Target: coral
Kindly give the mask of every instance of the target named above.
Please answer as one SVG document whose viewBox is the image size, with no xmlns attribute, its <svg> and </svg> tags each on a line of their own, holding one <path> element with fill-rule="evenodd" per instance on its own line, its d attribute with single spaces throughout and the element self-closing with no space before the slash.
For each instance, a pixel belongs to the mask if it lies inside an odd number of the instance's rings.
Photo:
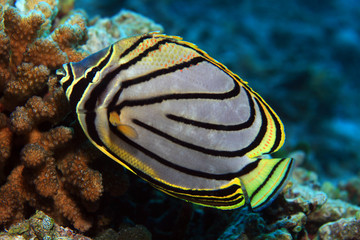
<svg viewBox="0 0 360 240">
<path fill-rule="evenodd" d="M 103 190 L 102 187 L 102 178 L 99 172 L 93 170 L 88 168 L 87 164 L 90 160 L 90 156 L 86 155 L 84 151 L 81 151 L 75 154 L 67 154 L 61 161 L 58 166 L 62 173 L 65 178 L 80 190 L 82 196 L 85 200 L 90 201 L 95 201 L 100 198 Z"/>
<path fill-rule="evenodd" d="M 348 201 L 354 204 L 359 205 L 360 205 L 360 174 L 358 174 L 358 176 L 353 177 L 350 179 L 346 181 L 341 181 L 339 184 L 339 190 L 345 191 L 347 194 Z"/>
<path fill-rule="evenodd" d="M 91 226 L 91 222 L 88 220 L 72 195 L 77 192 L 86 201 L 93 202 L 98 201 L 103 191 L 102 180 L 100 173 L 89 168 L 87 164 L 91 158 L 85 153 L 87 149 L 68 149 L 68 154 L 58 153 L 58 150 L 63 148 L 68 145 L 73 139 L 73 130 L 67 127 L 57 127 L 51 129 L 47 132 L 41 132 L 35 129 L 30 132 L 28 137 L 29 141 L 22 149 L 20 156 L 21 163 L 12 173 L 9 177 L 6 184 L 1 187 L 0 190 L 3 201 L 12 201 L 11 203 L 3 202 L 4 209 L 0 210 L 0 222 L 12 222 L 11 216 L 12 216 L 27 203 L 31 206 L 45 211 L 49 211 L 41 205 L 42 198 L 51 198 L 53 202 L 50 212 L 55 211 L 59 211 L 66 218 L 72 222 L 76 228 L 82 231 L 88 230 Z"/>
<path fill-rule="evenodd" d="M 119 234 L 119 240 L 125 240 L 129 239 L 140 240 L 150 240 L 152 239 L 151 234 L 145 227 L 140 225 L 137 225 L 133 227 L 124 227 L 120 229 Z"/>
<path fill-rule="evenodd" d="M 10 127 L 12 131 L 18 134 L 24 134 L 28 133 L 37 125 L 46 121 L 53 123 L 55 123 L 60 119 L 69 111 L 69 107 L 67 101 L 61 88 L 56 87 L 56 80 L 54 77 L 50 77 L 47 83 L 48 91 L 46 95 L 42 98 L 38 96 L 34 96 L 29 99 L 24 106 L 18 106 L 10 115 Z"/>
<path fill-rule="evenodd" d="M 10 68 L 14 70 L 21 64 L 23 57 L 28 45 L 34 41 L 38 37 L 38 33 L 42 25 L 45 21 L 45 17 L 43 16 L 41 12 L 33 11 L 27 16 L 22 16 L 17 9 L 12 7 L 8 7 L 8 8 L 4 10 L 4 30 L 10 41 L 10 48 L 11 52 L 10 61 Z"/>
<path fill-rule="evenodd" d="M 77 229 L 83 232 L 87 231 L 97 222 L 96 228 L 102 230 L 110 224 L 110 218 L 105 214 L 90 214 L 99 209 L 101 196 L 106 192 L 111 196 L 121 196 L 128 190 L 129 179 L 121 167 L 114 169 L 98 160 L 98 169 L 106 175 L 104 179 L 100 172 L 92 168 L 96 160 L 105 157 L 91 146 L 70 111 L 68 102 L 55 74 L 55 70 L 67 62 L 82 60 L 89 52 L 79 47 L 88 39 L 87 15 L 81 11 L 70 11 L 74 1 L 62 2 L 55 0 L 38 0 L 32 1 L 18 0 L 15 5 L 10 2 L 0 6 L 0 227 L 8 227 L 22 220 L 37 210 L 42 210 L 60 224 L 71 224 Z M 125 24 L 144 32 L 153 30 L 159 25 L 151 24 L 143 18 L 137 17 Z M 142 229 L 130 230 L 125 235 L 137 232 L 146 239 L 146 234 L 141 235 Z M 46 218 L 42 218 L 45 225 L 49 223 Z M 36 234 L 45 240 L 45 235 Z M 31 225 L 32 232 L 37 228 Z M 135 15 L 128 14 L 128 19 Z M 116 213 L 111 216 L 116 219 Z"/>
<path fill-rule="evenodd" d="M 6 98 L 12 99 L 16 98 L 20 101 L 26 99 L 34 94 L 39 92 L 46 86 L 45 84 L 49 76 L 50 72 L 48 68 L 43 65 L 38 66 L 34 66 L 34 64 L 25 62 L 18 66 L 16 72 L 17 80 L 13 81 L 9 81 L 4 92 L 5 99 Z"/>
<path fill-rule="evenodd" d="M 15 0 L 0 0 L 0 5 L 5 5 L 6 4 L 13 5 L 14 1 Z"/>
<path fill-rule="evenodd" d="M 155 23 L 151 20 L 137 13 L 131 11 L 125 10 L 121 10 L 119 13 L 110 18 L 103 18 L 96 21 L 94 25 L 89 27 L 88 32 L 89 39 L 86 44 L 81 46 L 81 48 L 92 53 L 100 50 L 106 47 L 122 38 L 139 34 L 143 34 L 149 32 L 156 31 L 163 32 L 163 29 L 161 25 Z"/>
<path fill-rule="evenodd" d="M 357 239 L 360 237 L 359 222 L 354 216 L 360 214 L 360 207 L 351 204 L 338 199 L 329 199 L 325 193 L 320 190 L 321 186 L 313 177 L 309 182 L 309 176 L 315 176 L 315 173 L 310 173 L 304 169 L 298 168 L 293 171 L 298 180 L 293 179 L 288 188 L 284 189 L 282 194 L 267 208 L 259 213 L 249 213 L 245 211 L 235 213 L 233 222 L 218 240 L 227 239 Z"/>
<path fill-rule="evenodd" d="M 74 137 L 74 130 L 67 126 L 62 126 L 58 124 L 69 112 L 69 107 L 62 89 L 58 84 L 57 79 L 53 74 L 54 70 L 69 61 L 80 61 L 87 53 L 78 49 L 79 44 L 84 43 L 87 38 L 87 20 L 84 14 L 76 11 L 59 26 L 52 26 L 52 20 L 56 17 L 58 1 L 16 1 L 16 7 L 9 5 L 1 5 L 0 52 L 0 154 L 0 225 L 7 226 L 23 219 L 30 209 L 41 209 L 54 216 L 61 222 L 68 219 L 81 231 L 87 231 L 92 224 L 86 213 L 85 207 L 76 198 L 93 203 L 99 199 L 103 191 L 101 174 L 94 170 L 90 169 L 88 165 L 93 159 L 85 154 L 86 150 L 81 148 L 82 144 L 86 143 L 85 138 Z M 67 146 L 67 154 L 63 151 Z"/>
<path fill-rule="evenodd" d="M 51 217 L 47 215 L 42 211 L 36 211 L 36 213 L 26 220 L 22 221 L 15 225 L 13 225 L 5 232 L 0 232 L 0 240 L 21 239 L 61 239 L 84 240 L 91 240 L 91 238 L 82 235 L 77 233 L 69 228 L 65 228 L 61 226 Z M 122 226 L 118 232 L 110 228 L 101 233 L 98 237 L 94 238 L 96 240 L 107 240 L 112 239 L 123 240 L 152 240 L 151 234 L 144 226 L 140 225 L 134 226 Z"/>
<path fill-rule="evenodd" d="M 80 44 L 84 44 L 87 39 L 86 22 L 86 18 L 83 13 L 79 11 L 72 14 L 70 18 L 63 24 L 54 30 L 52 34 L 51 33 L 51 38 L 57 43 L 60 48 L 68 57 L 68 62 L 76 62 L 82 60 L 88 54 L 85 52 L 79 51 L 76 49 L 74 47 Z"/>
<path fill-rule="evenodd" d="M 348 179 L 346 179 L 342 180 L 337 183 L 327 181 L 322 184 L 321 189 L 323 191 L 330 197 L 334 199 L 339 199 L 359 206 L 360 204 L 360 174 L 356 175 L 358 176 L 354 176 Z"/>
<path fill-rule="evenodd" d="M 2 173 L 5 162 L 10 156 L 11 152 L 11 145 L 13 137 L 13 134 L 9 127 L 6 126 L 7 118 L 5 114 L 0 113 L 0 183 L 3 177 Z"/>
<path fill-rule="evenodd" d="M 84 153 L 79 150 L 69 152 L 66 157 L 58 157 L 55 151 L 61 148 L 72 140 L 73 132 L 70 128 L 64 127 L 59 127 L 51 129 L 47 132 L 41 132 L 34 130 L 31 134 L 29 143 L 24 146 L 20 154 L 21 164 L 14 169 L 8 178 L 6 183 L 0 188 L 2 207 L 0 210 L 0 222 L 4 223 L 9 222 L 15 222 L 21 219 L 22 215 L 18 216 L 17 212 L 25 207 L 26 203 L 36 208 L 48 211 L 47 207 L 42 205 L 43 198 L 50 198 L 54 200 L 50 212 L 58 210 L 65 217 L 73 222 L 74 226 L 80 230 L 84 231 L 90 229 L 91 223 L 86 218 L 74 199 L 67 189 L 81 189 L 81 195 L 86 200 L 92 202 L 98 200 L 101 195 L 102 191 L 101 175 L 93 170 L 90 170 L 86 164 L 90 159 L 84 159 Z M 81 164 L 75 169 L 68 170 L 65 165 L 58 173 L 56 165 L 60 165 L 59 161 L 71 161 L 74 157 L 77 161 L 72 165 Z M 73 174 L 78 174 L 69 178 L 69 172 Z M 64 177 L 60 179 L 60 173 Z M 78 178 L 82 179 L 79 184 Z M 13 218 L 13 216 L 21 218 Z"/>
<path fill-rule="evenodd" d="M 68 61 L 68 57 L 65 52 L 61 51 L 61 50 L 57 44 L 57 43 L 49 39 L 45 39 L 41 40 L 35 40 L 32 44 L 30 49 L 26 52 L 24 57 L 24 61 L 30 61 L 30 58 L 33 64 L 38 65 L 47 65 L 48 68 L 54 69 L 61 65 L 63 63 Z"/>
<path fill-rule="evenodd" d="M 41 8 L 41 5 L 45 3 L 46 4 L 50 7 L 51 11 L 51 14 L 49 14 L 45 17 L 50 17 L 51 15 L 55 15 L 57 14 L 57 10 L 56 10 L 59 4 L 59 1 L 57 0 L 34 0 L 30 1 L 22 0 L 17 0 L 16 3 L 16 7 L 22 11 L 25 12 L 31 11 L 32 10 Z"/>
<path fill-rule="evenodd" d="M 54 219 L 42 212 L 43 211 L 38 211 L 28 219 L 10 227 L 7 232 L 0 233 L 0 239 L 4 240 L 11 239 L 63 239 L 86 240 L 91 240 L 91 239 L 82 235 L 76 233 L 70 229 L 62 227 L 55 223 Z"/>
<path fill-rule="evenodd" d="M 24 202 L 28 199 L 34 196 L 34 195 L 28 192 L 23 178 L 22 177 L 24 166 L 20 165 L 13 169 L 10 175 L 8 176 L 7 181 L 0 189 L 0 197 L 1 195 L 0 204 L 0 223 L 11 222 L 18 222 L 24 218 L 23 214 L 24 206 Z"/>
<path fill-rule="evenodd" d="M 85 42 L 87 38 L 86 23 L 86 17 L 80 12 L 75 13 L 63 24 L 57 27 L 50 34 L 51 22 L 57 12 L 57 8 L 53 5 L 58 1 L 54 1 L 51 6 L 47 3 L 42 1 L 34 6 L 25 6 L 23 12 L 16 8 L 11 6 L 3 7 L 3 28 L 0 32 L 0 41 L 1 45 L 0 54 L 0 72 L 1 80 L 0 85 L 4 95 L 1 99 L 2 106 L 11 112 L 18 105 L 22 104 L 31 96 L 41 94 L 46 86 L 46 82 L 50 75 L 50 71 L 60 67 L 64 63 L 70 61 L 78 61 L 87 55 L 84 51 L 79 51 L 76 47 L 80 44 Z M 25 1 L 30 2 L 35 3 L 32 1 Z"/>
<path fill-rule="evenodd" d="M 354 217 L 350 218 L 343 218 L 337 221 L 328 223 L 320 227 L 319 232 L 319 239 L 323 240 L 342 239 L 359 239 L 360 237 L 360 221 L 355 219 Z"/>
</svg>

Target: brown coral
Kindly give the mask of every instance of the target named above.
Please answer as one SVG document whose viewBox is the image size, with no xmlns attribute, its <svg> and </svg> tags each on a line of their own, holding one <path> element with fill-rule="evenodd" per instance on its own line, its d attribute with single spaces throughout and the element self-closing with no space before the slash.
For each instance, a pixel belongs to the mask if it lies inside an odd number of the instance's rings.
<svg viewBox="0 0 360 240">
<path fill-rule="evenodd" d="M 9 81 L 4 92 L 5 98 L 16 98 L 20 101 L 29 97 L 36 93 L 40 92 L 44 88 L 50 73 L 49 69 L 43 65 L 38 66 L 34 66 L 34 64 L 25 62 L 18 66 L 16 72 L 17 78 L 13 81 Z"/>
<path fill-rule="evenodd" d="M 24 61 L 27 61 L 26 62 L 31 60 L 33 64 L 38 65 L 44 65 L 46 64 L 49 68 L 53 69 L 59 66 L 68 60 L 67 55 L 63 52 L 61 50 L 57 44 L 49 39 L 36 39 L 32 44 L 28 50 L 24 53 Z"/>
<path fill-rule="evenodd" d="M 13 135 L 13 134 L 9 128 L 7 127 L 0 127 L 0 181 L 2 177 L 2 170 L 4 166 L 6 160 L 10 157 L 11 151 L 11 146 Z M 1 116 L 5 116 L 1 114 L 0 117 L 0 125 L 1 123 Z"/>
<path fill-rule="evenodd" d="M 50 75 L 50 70 L 58 68 L 67 61 L 78 61 L 85 57 L 86 53 L 75 48 L 80 44 L 85 42 L 87 38 L 86 27 L 86 18 L 80 11 L 72 15 L 65 23 L 54 29 L 53 33 L 49 33 L 51 25 L 50 20 L 54 17 L 53 15 L 57 12 L 57 8 L 42 1 L 34 6 L 24 6 L 32 11 L 29 11 L 25 15 L 15 8 L 9 5 L 3 12 L 3 30 L 0 31 L 0 90 L 5 89 L 3 98 L 1 99 L 2 105 L 11 111 L 17 105 L 23 104 L 30 96 L 41 94 Z"/>
<path fill-rule="evenodd" d="M 59 165 L 59 169 L 60 169 L 64 177 L 81 191 L 81 195 L 85 200 L 90 201 L 95 201 L 99 199 L 103 191 L 102 186 L 102 178 L 99 172 L 90 169 L 87 164 L 91 158 L 82 151 L 72 154 L 68 154 L 64 157 Z"/>
<path fill-rule="evenodd" d="M 22 177 L 24 166 L 20 165 L 13 169 L 11 173 L 8 177 L 7 182 L 0 189 L 0 223 L 11 222 L 16 222 L 23 219 L 24 202 L 30 198 L 34 197 L 31 192 L 27 191 L 28 189 L 25 184 L 24 178 Z"/>
<path fill-rule="evenodd" d="M 39 4 L 41 7 L 41 4 L 45 3 L 48 4 L 53 12 L 56 9 L 58 4 L 56 0 L 33 0 L 31 1 L 26 1 L 24 2 L 24 6 L 25 10 L 29 11 L 35 9 L 39 8 Z"/>
<path fill-rule="evenodd" d="M 112 196 L 123 195 L 130 183 L 127 177 L 120 169 L 106 169 L 106 164 L 99 163 L 97 167 L 106 174 L 105 182 L 110 183 L 103 186 L 103 177 L 99 172 L 91 168 L 97 158 L 104 157 L 98 152 L 94 153 L 94 147 L 90 147 L 79 125 L 74 124 L 75 118 L 71 115 L 66 97 L 53 72 L 65 62 L 80 61 L 87 55 L 87 51 L 79 48 L 87 39 L 87 17 L 82 11 L 73 11 L 70 16 L 64 16 L 67 11 L 54 0 L 17 1 L 17 9 L 9 0 L 6 5 L 0 5 L 0 227 L 6 227 L 21 220 L 36 210 L 41 210 L 55 219 L 58 223 L 65 224 L 72 223 L 79 231 L 88 231 L 94 221 L 101 222 L 89 215 L 99 207 L 99 200 L 105 190 Z M 108 226 L 110 221 L 106 219 L 98 229 Z M 107 214 L 102 213 L 100 218 L 109 219 Z M 69 7 L 73 6 L 70 0 Z M 61 12 L 59 17 L 59 7 Z"/>
<path fill-rule="evenodd" d="M 51 34 L 51 38 L 58 44 L 61 50 L 67 54 L 69 62 L 74 62 L 82 60 L 87 54 L 74 49 L 74 46 L 85 42 L 87 38 L 86 29 L 86 20 L 83 14 L 79 11 L 72 15 L 64 24 L 60 26 Z"/>
<path fill-rule="evenodd" d="M 0 189 L 0 199 L 1 205 L 5 207 L 0 209 L 0 223 L 18 221 L 23 215 L 16 217 L 18 212 L 22 213 L 28 203 L 31 206 L 48 212 L 56 216 L 56 211 L 60 211 L 62 215 L 73 223 L 76 228 L 82 231 L 88 230 L 91 226 L 91 222 L 85 215 L 83 210 L 78 204 L 74 195 L 79 195 L 87 201 L 92 202 L 98 201 L 102 193 L 102 179 L 100 173 L 89 168 L 87 164 L 90 160 L 83 150 L 77 150 L 69 149 L 68 154 L 63 154 L 63 147 L 69 144 L 73 137 L 73 133 L 72 129 L 65 127 L 58 127 L 49 130 L 48 132 L 41 132 L 36 129 L 32 130 L 28 137 L 30 142 L 24 146 L 20 154 L 21 164 L 13 170 L 6 183 Z M 49 198 L 53 200 L 52 204 L 43 205 L 44 198 Z M 77 190 L 81 191 L 77 194 Z"/>
<path fill-rule="evenodd" d="M 9 64 L 8 64 L 10 53 L 9 55 L 10 49 L 10 41 L 6 34 L 2 31 L 0 31 L 0 91 L 3 91 L 4 87 L 5 89 L 6 84 L 10 79 L 11 75 L 9 70 L 8 67 Z M 0 13 L 2 12 L 0 8 Z M 0 21 L 1 23 L 1 19 Z"/>
<path fill-rule="evenodd" d="M 18 106 L 15 111 L 11 113 L 10 118 L 10 126 L 13 132 L 20 134 L 24 134 L 28 133 L 32 130 L 34 126 L 45 121 L 49 121 L 54 123 L 58 121 L 69 108 L 68 108 L 66 99 L 61 88 L 54 88 L 53 86 L 55 79 L 53 78 L 48 81 L 49 92 L 42 98 L 38 96 L 34 96 L 30 98 L 24 106 Z"/>
<path fill-rule="evenodd" d="M 26 1 L 24 6 L 25 12 L 20 12 L 17 8 L 8 5 L 4 7 L 0 4 L 0 103 L 0 178 L 2 186 L 0 186 L 0 226 L 7 226 L 22 219 L 30 208 L 35 209 L 41 209 L 56 217 L 58 221 L 70 220 L 80 231 L 87 231 L 92 223 L 86 214 L 86 210 L 78 200 L 79 198 L 92 203 L 99 199 L 103 190 L 101 173 L 89 168 L 88 164 L 94 159 L 87 155 L 79 146 L 86 141 L 84 136 L 74 137 L 73 128 L 62 126 L 53 127 L 69 113 L 69 107 L 62 89 L 52 71 L 69 61 L 80 61 L 87 53 L 77 50 L 77 46 L 85 41 L 87 36 L 85 16 L 80 12 L 74 13 L 63 25 L 51 27 L 51 21 L 57 13 L 57 1 Z M 6 177 L 5 168 L 11 173 Z"/>
<path fill-rule="evenodd" d="M 10 40 L 10 47 L 11 51 L 10 66 L 14 71 L 17 66 L 21 64 L 23 57 L 23 55 L 28 45 L 35 40 L 38 36 L 38 32 L 40 29 L 41 25 L 45 22 L 45 18 L 39 12 L 33 11 L 29 15 L 22 17 L 18 10 L 13 7 L 8 7 L 4 12 L 4 29 L 6 33 Z"/>
</svg>

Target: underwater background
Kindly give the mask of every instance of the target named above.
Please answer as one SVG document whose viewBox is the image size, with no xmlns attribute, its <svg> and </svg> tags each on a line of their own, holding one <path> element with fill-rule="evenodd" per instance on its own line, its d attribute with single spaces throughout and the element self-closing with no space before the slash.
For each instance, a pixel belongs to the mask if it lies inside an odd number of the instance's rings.
<svg viewBox="0 0 360 240">
<path fill-rule="evenodd" d="M 220 0 L 208 1 L 148 1 L 144 0 L 112 1 L 95 1 L 92 5 L 80 0 L 75 5 L 85 9 L 89 15 L 111 16 L 122 8 L 129 9 L 147 16 L 164 27 L 164 33 L 181 36 L 186 40 L 196 44 L 245 80 L 274 108 L 284 123 L 287 136 L 285 147 L 292 149 L 299 148 L 307 151 L 306 166 L 327 178 L 343 178 L 360 171 L 360 165 L 358 147 L 360 143 L 360 109 L 358 105 L 360 99 L 359 88 L 360 66 L 359 25 L 357 19 L 360 13 L 360 2 L 355 0 L 344 1 L 334 0 L 324 2 L 313 0 L 245 1 Z"/>
<path fill-rule="evenodd" d="M 360 2 L 356 0 L 330 0 L 325 2 L 316 0 L 268 1 L 201 0 L 175 1 L 166 0 L 76 1 L 48 1 L 0 1 L 2 5 L 8 4 L 19 11 L 1 9 L 5 25 L 0 28 L 0 88 L 1 92 L 0 111 L 0 233 L 0 239 L 11 239 L 15 236 L 36 235 L 38 239 L 55 239 L 60 236 L 76 239 L 307 239 L 360 239 L 360 93 L 360 24 Z M 55 70 L 67 61 L 77 61 L 123 37 L 150 31 L 160 31 L 166 34 L 181 36 L 187 41 L 194 43 L 243 79 L 267 101 L 284 123 L 286 135 L 285 144 L 275 156 L 292 156 L 298 161 L 290 183 L 272 205 L 258 213 L 249 213 L 243 210 L 223 211 L 196 206 L 165 195 L 131 174 L 90 146 L 71 116 L 55 77 Z M 6 23 L 20 22 L 18 30 L 33 26 L 35 34 L 26 40 L 11 37 L 14 32 Z M 41 10 L 45 17 L 38 17 L 32 13 L 33 9 Z M 30 87 L 19 79 L 35 81 Z M 44 159 L 38 164 L 34 159 Z M 64 156 L 64 149 L 71 153 Z"/>
</svg>

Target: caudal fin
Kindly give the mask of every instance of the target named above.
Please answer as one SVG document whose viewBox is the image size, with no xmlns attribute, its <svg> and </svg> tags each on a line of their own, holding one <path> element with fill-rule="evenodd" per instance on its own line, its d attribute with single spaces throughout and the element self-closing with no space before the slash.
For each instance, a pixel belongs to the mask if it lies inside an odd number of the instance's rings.
<svg viewBox="0 0 360 240">
<path fill-rule="evenodd" d="M 260 210 L 270 204 L 275 198 L 279 193 L 286 183 L 288 178 L 291 174 L 291 171 L 293 166 L 294 160 L 290 158 L 283 158 L 279 159 L 260 159 L 257 167 L 253 170 L 247 174 L 242 176 L 241 180 L 246 190 L 248 196 L 248 200 L 253 210 Z"/>
</svg>

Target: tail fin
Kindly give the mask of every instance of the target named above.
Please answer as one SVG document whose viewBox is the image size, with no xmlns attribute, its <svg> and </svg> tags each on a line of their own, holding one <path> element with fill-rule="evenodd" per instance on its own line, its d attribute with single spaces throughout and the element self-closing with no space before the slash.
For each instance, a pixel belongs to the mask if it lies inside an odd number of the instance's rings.
<svg viewBox="0 0 360 240">
<path fill-rule="evenodd" d="M 291 174 L 291 171 L 293 166 L 294 160 L 290 158 L 283 158 L 279 159 L 260 159 L 257 167 L 252 171 L 247 174 L 242 176 L 241 180 L 246 190 L 248 196 L 248 200 L 253 210 L 257 211 L 262 209 L 271 203 L 279 193 L 285 185 L 288 178 Z"/>
</svg>

